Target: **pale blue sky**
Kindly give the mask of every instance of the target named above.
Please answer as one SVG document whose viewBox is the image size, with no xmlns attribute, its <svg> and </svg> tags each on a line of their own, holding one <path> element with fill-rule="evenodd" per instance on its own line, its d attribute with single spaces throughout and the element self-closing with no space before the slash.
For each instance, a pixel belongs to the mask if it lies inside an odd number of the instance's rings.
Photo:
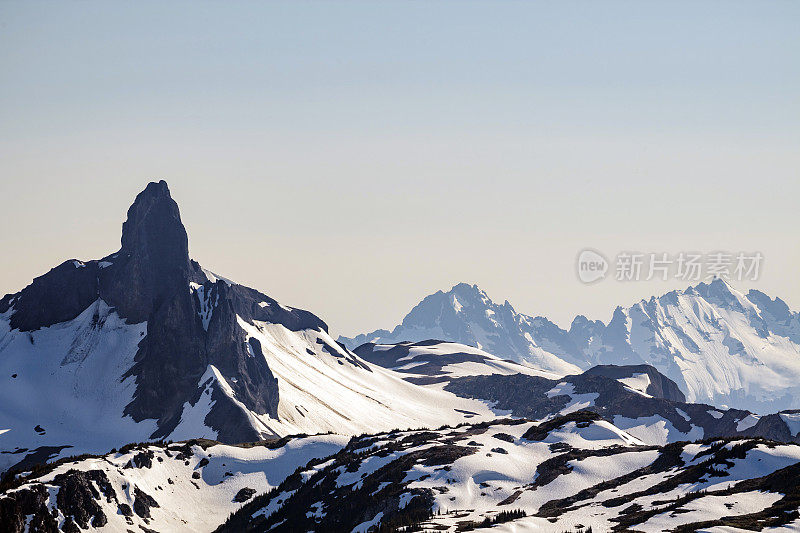
<svg viewBox="0 0 800 533">
<path fill-rule="evenodd" d="M 0 236 L 0 293 L 15 291 L 64 258 L 96 258 L 116 248 L 126 207 L 149 179 L 166 179 L 181 207 L 193 256 L 211 269 L 322 316 L 338 332 L 349 334 L 392 325 L 425 294 L 461 281 L 477 283 L 497 300 L 509 299 L 520 312 L 547 315 L 565 326 L 576 312 L 607 320 L 614 307 L 685 283 L 602 283 L 587 288 L 577 281 L 573 266 L 577 252 L 588 245 L 612 256 L 622 249 L 660 252 L 760 250 L 765 254 L 764 274 L 757 286 L 800 309 L 798 202 L 800 192 L 800 2 L 169 2 L 5 2 L 0 3 L 0 193 L 5 221 Z"/>
</svg>

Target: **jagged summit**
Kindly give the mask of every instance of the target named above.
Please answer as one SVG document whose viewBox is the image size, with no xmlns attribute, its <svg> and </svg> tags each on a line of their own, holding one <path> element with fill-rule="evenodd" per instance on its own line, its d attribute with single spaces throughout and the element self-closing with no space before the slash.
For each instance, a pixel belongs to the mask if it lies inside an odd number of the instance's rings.
<svg viewBox="0 0 800 533">
<path fill-rule="evenodd" d="M 30 344 L 36 350 L 36 331 L 51 337 L 51 327 L 71 323 L 76 330 L 61 341 L 67 346 L 55 348 L 57 361 L 81 363 L 80 372 L 94 365 L 99 389 L 111 389 L 114 382 L 122 382 L 122 390 L 111 404 L 123 399 L 123 415 L 149 428 L 143 438 L 163 437 L 173 432 L 184 417 L 185 405 L 196 405 L 204 389 L 212 396 L 215 409 L 209 410 L 201 422 L 214 427 L 220 439 L 237 441 L 258 438 L 264 428 L 250 423 L 248 410 L 269 416 L 276 416 L 278 395 L 276 381 L 264 359 L 251 356 L 245 334 L 236 324 L 239 316 L 289 324 L 296 328 L 323 329 L 325 324 L 311 314 L 274 305 L 275 311 L 258 309 L 257 302 L 275 302 L 261 293 L 207 276 L 200 266 L 189 259 L 187 234 L 166 181 L 150 182 L 136 197 L 122 226 L 121 249 L 99 260 L 85 261 L 69 260 L 36 279 L 22 291 L 0 299 L 0 313 L 7 313 L 10 331 L 29 332 Z M 52 375 L 64 373 L 63 382 L 79 379 L 68 364 L 59 364 Z M 233 378 L 229 385 L 213 385 L 213 368 Z M 212 378 L 203 386 L 198 385 L 206 373 Z"/>
<path fill-rule="evenodd" d="M 519 361 L 526 361 L 543 370 L 563 374 L 579 372 L 579 366 L 566 351 L 549 349 L 555 342 L 548 335 L 562 335 L 556 325 L 542 317 L 531 317 L 517 313 L 507 300 L 502 305 L 493 302 L 487 293 L 474 284 L 458 283 L 446 292 L 439 291 L 426 297 L 406 315 L 401 324 L 391 331 L 379 330 L 352 338 L 340 337 L 340 341 L 352 349 L 368 342 L 390 343 L 403 342 L 417 342 L 432 339 L 450 341 L 478 348 L 503 358 Z M 532 341 L 531 336 L 532 331 L 540 331 L 539 342 Z"/>
</svg>

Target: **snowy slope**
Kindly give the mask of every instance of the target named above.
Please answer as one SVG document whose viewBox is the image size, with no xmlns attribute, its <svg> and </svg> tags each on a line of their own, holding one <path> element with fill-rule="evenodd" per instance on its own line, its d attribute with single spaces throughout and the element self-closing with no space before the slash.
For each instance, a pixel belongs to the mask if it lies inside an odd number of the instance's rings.
<svg viewBox="0 0 800 533">
<path fill-rule="evenodd" d="M 256 498 L 240 510 L 220 531 L 315 531 L 340 530 L 366 531 L 379 525 L 410 526 L 439 531 L 464 531 L 492 520 L 503 525 L 491 530 L 562 532 L 590 526 L 596 531 L 662 531 L 689 524 L 727 525 L 744 524 L 796 524 L 800 492 L 794 478 L 800 470 L 800 446 L 748 440 L 683 443 L 667 446 L 643 446 L 638 440 L 606 421 L 583 411 L 538 425 L 522 421 L 502 421 L 434 431 L 399 432 L 355 438 L 340 454 L 299 474 L 305 483 L 287 482 L 269 494 Z"/>
<path fill-rule="evenodd" d="M 493 412 L 484 402 L 462 398 L 438 388 L 423 387 L 404 380 L 402 374 L 365 361 L 334 342 L 326 332 L 318 331 L 290 332 L 280 326 L 256 321 L 252 325 L 241 320 L 240 325 L 249 339 L 258 339 L 262 353 L 278 382 L 280 400 L 276 419 L 257 417 L 266 427 L 278 434 L 327 431 L 352 434 L 397 428 L 431 427 L 462 422 L 466 414 L 483 418 L 493 418 Z"/>
<path fill-rule="evenodd" d="M 560 375 L 542 370 L 528 363 L 520 363 L 502 359 L 480 349 L 457 343 L 431 340 L 413 343 L 383 344 L 364 343 L 353 352 L 366 360 L 406 375 L 406 380 L 413 383 L 428 384 L 448 381 L 454 378 L 476 375 L 503 374 L 522 374 L 557 379 Z"/>
<path fill-rule="evenodd" d="M 689 401 L 708 403 L 765 413 L 800 407 L 800 314 L 791 311 L 785 303 L 754 290 L 741 294 L 720 278 L 710 282 L 641 301 L 629 307 L 617 307 L 609 324 L 577 316 L 567 331 L 542 317 L 531 317 L 515 312 L 508 302 L 499 306 L 477 287 L 460 283 L 447 292 L 439 292 L 427 297 L 404 318 L 403 323 L 391 331 L 381 330 L 340 341 L 354 349 L 365 342 L 382 344 L 430 339 L 457 342 L 477 347 L 504 358 L 535 363 L 536 367 L 567 373 L 577 373 L 576 366 L 584 370 L 596 365 L 650 365 L 677 383 Z"/>
<path fill-rule="evenodd" d="M 168 532 L 173 531 L 209 532 L 213 530 L 244 502 L 277 486 L 297 469 L 312 460 L 336 453 L 347 443 L 348 438 L 335 435 L 321 435 L 247 447 L 230 446 L 208 441 L 193 441 L 168 445 L 141 445 L 103 456 L 63 462 L 44 474 L 31 475 L 17 487 L 0 492 L 0 525 L 3 531 L 21 531 L 22 523 L 34 524 L 40 522 L 43 526 L 58 525 L 60 530 L 67 530 L 70 521 L 85 529 L 113 532 L 131 530 Z M 51 508 L 57 510 L 56 516 L 49 516 Z"/>
<path fill-rule="evenodd" d="M 21 460 L 24 454 L 8 452 L 17 448 L 34 449 L 43 446 L 71 446 L 78 450 L 100 452 L 122 444 L 146 438 L 157 429 L 154 421 L 138 423 L 123 415 L 124 408 L 132 399 L 135 387 L 132 379 L 121 381 L 121 377 L 133 364 L 138 344 L 146 330 L 146 323 L 128 324 L 99 299 L 73 320 L 31 332 L 10 331 L 6 313 L 0 317 L 0 431 L 5 430 L 0 436 L 0 473 Z"/>
</svg>

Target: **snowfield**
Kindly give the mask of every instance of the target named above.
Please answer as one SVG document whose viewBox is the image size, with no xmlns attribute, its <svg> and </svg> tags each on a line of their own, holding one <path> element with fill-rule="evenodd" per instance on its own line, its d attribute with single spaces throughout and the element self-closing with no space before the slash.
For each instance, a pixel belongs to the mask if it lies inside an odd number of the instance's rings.
<svg viewBox="0 0 800 533">
<path fill-rule="evenodd" d="M 131 418 L 122 416 L 125 406 L 131 401 L 135 387 L 132 379 L 122 380 L 122 376 L 133 364 L 138 344 L 146 333 L 146 323 L 128 324 L 99 299 L 73 320 L 31 332 L 10 331 L 7 313 L 0 315 L 0 428 L 0 473 L 23 458 L 19 449 L 33 449 L 43 446 L 69 446 L 64 455 L 87 452 L 102 453 L 116 446 L 145 439 L 156 429 L 155 422 L 135 423 Z"/>
<path fill-rule="evenodd" d="M 256 338 L 261 344 L 262 354 L 273 374 L 278 379 L 279 397 L 278 420 L 259 417 L 260 422 L 270 431 L 282 435 L 301 432 L 335 431 L 339 433 L 352 434 L 402 428 L 435 427 L 445 424 L 456 424 L 465 420 L 465 412 L 480 419 L 492 419 L 495 413 L 483 402 L 462 398 L 438 388 L 421 387 L 403 379 L 404 374 L 365 361 L 337 345 L 327 333 L 318 331 L 291 332 L 279 325 L 257 322 L 250 324 L 240 319 L 239 324 L 245 331 L 248 338 Z M 318 349 L 322 344 L 334 347 L 328 351 Z"/>
<path fill-rule="evenodd" d="M 755 440 L 714 440 L 699 444 L 678 443 L 665 446 L 646 446 L 632 436 L 590 413 L 579 412 L 543 423 L 507 420 L 428 431 L 395 432 L 354 439 L 339 455 L 303 475 L 307 481 L 301 486 L 287 482 L 276 491 L 253 500 L 234 516 L 220 531 L 318 530 L 362 528 L 379 523 L 441 531 L 463 530 L 469 523 L 478 530 L 487 520 L 496 522 L 494 530 L 563 532 L 589 526 L 595 531 L 664 531 L 691 524 L 790 523 L 800 502 L 794 477 L 800 470 L 800 446 L 765 443 Z M 299 513 L 306 508 L 319 509 L 320 513 Z M 502 511 L 515 511 L 515 516 L 502 516 Z"/>
</svg>

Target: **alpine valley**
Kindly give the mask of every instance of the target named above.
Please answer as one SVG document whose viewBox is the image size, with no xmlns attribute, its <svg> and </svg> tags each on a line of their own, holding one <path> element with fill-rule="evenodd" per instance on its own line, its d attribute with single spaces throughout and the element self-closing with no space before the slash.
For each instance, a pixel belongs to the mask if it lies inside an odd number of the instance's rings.
<svg viewBox="0 0 800 533">
<path fill-rule="evenodd" d="M 545 318 L 520 314 L 507 302 L 499 306 L 477 287 L 462 283 L 424 298 L 396 328 L 336 340 L 322 319 L 206 270 L 190 258 L 187 234 L 165 181 L 149 183 L 128 209 L 119 250 L 97 260 L 68 259 L 0 303 L 0 532 L 339 531 L 581 531 L 800 531 L 800 316 L 781 300 L 753 290 L 743 295 L 721 278 L 616 309 L 608 324 L 578 316 L 567 331 Z"/>
</svg>

